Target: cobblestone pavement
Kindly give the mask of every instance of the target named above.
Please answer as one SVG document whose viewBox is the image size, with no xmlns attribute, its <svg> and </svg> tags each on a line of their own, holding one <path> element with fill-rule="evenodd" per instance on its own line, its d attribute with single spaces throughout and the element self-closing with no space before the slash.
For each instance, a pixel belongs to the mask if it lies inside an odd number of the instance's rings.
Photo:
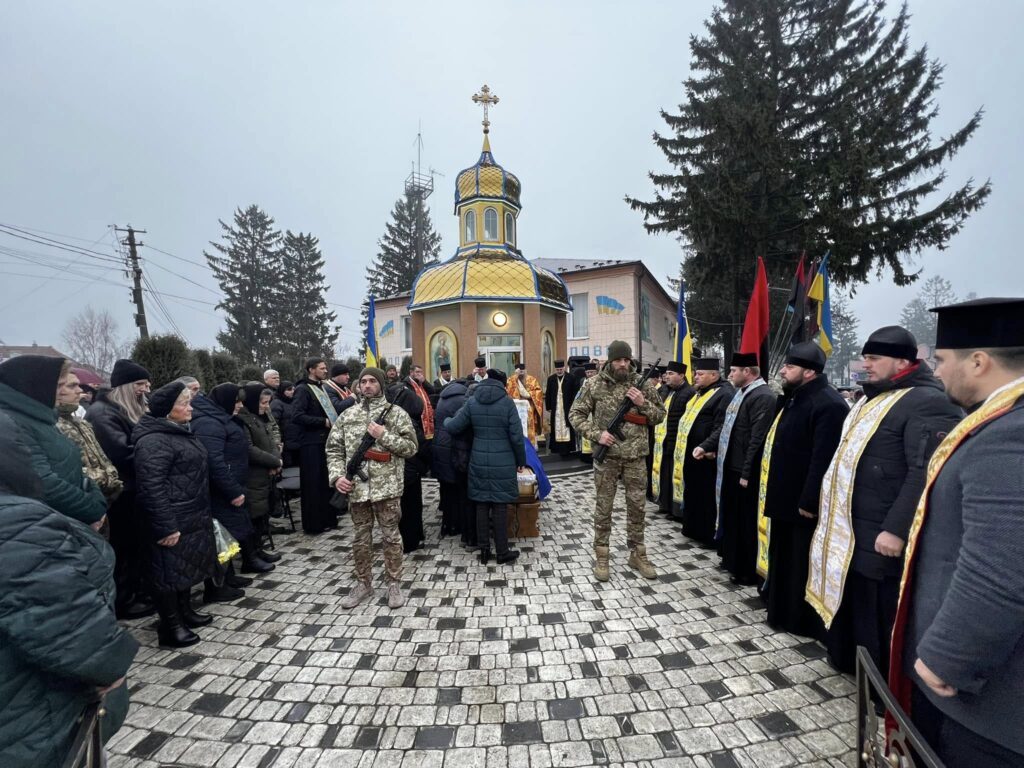
<svg viewBox="0 0 1024 768">
<path fill-rule="evenodd" d="M 215 624 L 199 631 L 204 641 L 180 653 L 158 649 L 151 619 L 139 621 L 135 632 L 144 645 L 130 674 L 133 705 L 127 723 L 111 742 L 111 766 L 373 767 L 541 768 L 547 766 L 698 766 L 710 768 L 853 765 L 853 681 L 830 670 L 819 645 L 769 629 L 754 589 L 733 587 L 712 552 L 692 547 L 675 526 L 649 509 L 647 543 L 660 578 L 647 582 L 626 568 L 622 490 L 616 503 L 611 582 L 597 585 L 591 578 L 593 483 L 589 473 L 559 478 L 543 510 L 541 538 L 518 540 L 521 556 L 513 566 L 482 565 L 451 536 L 438 543 L 435 484 L 425 481 L 429 546 L 405 558 L 407 605 L 398 611 L 388 610 L 379 584 L 375 601 L 347 612 L 338 605 L 350 588 L 351 524 L 346 516 L 337 531 L 313 539 L 300 534 L 278 539 L 284 560 L 235 604 L 214 606 Z M 375 577 L 382 572 L 378 546 Z"/>
</svg>

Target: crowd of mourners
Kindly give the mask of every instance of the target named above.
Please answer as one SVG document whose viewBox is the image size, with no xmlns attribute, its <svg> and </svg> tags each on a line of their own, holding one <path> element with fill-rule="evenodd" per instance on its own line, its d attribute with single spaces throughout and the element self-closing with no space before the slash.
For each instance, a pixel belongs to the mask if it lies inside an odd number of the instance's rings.
<svg viewBox="0 0 1024 768">
<path fill-rule="evenodd" d="M 658 578 L 645 543 L 646 500 L 677 521 L 694 546 L 717 550 L 737 586 L 757 586 L 773 628 L 823 641 L 833 667 L 851 672 L 858 646 L 889 678 L 891 690 L 948 765 L 1020 766 L 1024 684 L 1024 581 L 1020 579 L 1024 379 L 1024 301 L 992 299 L 952 306 L 939 319 L 938 379 L 907 330 L 893 325 L 873 332 L 861 353 L 868 378 L 856 403 L 838 392 L 824 378 L 825 354 L 814 342 L 792 344 L 778 373 L 782 394 L 769 387 L 754 353 L 735 353 L 725 381 L 718 358 L 700 357 L 640 376 L 626 341 L 609 344 L 607 363 L 557 361 L 543 391 L 522 363 L 510 377 L 477 358 L 469 376 L 454 379 L 447 364 L 433 383 L 415 363 L 404 378 L 394 366 L 363 368 L 354 379 L 346 366 L 311 357 L 295 383 L 268 369 L 260 381 L 218 384 L 205 393 L 197 379 L 184 376 L 153 390 L 149 371 L 132 360 L 117 360 L 106 388 L 84 388 L 69 360 L 25 354 L 0 365 L 0 766 L 61 765 L 83 710 L 102 698 L 101 736 L 115 732 L 128 712 L 125 679 L 139 644 L 119 621 L 157 614 L 158 645 L 177 649 L 194 645 L 214 618 L 196 605 L 238 601 L 254 578 L 275 570 L 274 536 L 292 532 L 272 520 L 291 517 L 285 479 L 297 477 L 302 529 L 314 537 L 337 527 L 340 513 L 351 515 L 354 586 L 339 604 L 349 610 L 374 597 L 373 528 L 380 528 L 387 606 L 400 609 L 403 555 L 424 545 L 422 478 L 431 473 L 438 483 L 441 536 L 455 535 L 485 563 L 516 561 L 507 536 L 509 508 L 522 499 L 523 476 L 547 484 L 535 445 L 545 434 L 552 454 L 575 453 L 595 466 L 594 579 L 606 583 L 612 572 L 612 506 L 619 484 L 625 489 L 628 566 L 646 579 Z"/>
</svg>

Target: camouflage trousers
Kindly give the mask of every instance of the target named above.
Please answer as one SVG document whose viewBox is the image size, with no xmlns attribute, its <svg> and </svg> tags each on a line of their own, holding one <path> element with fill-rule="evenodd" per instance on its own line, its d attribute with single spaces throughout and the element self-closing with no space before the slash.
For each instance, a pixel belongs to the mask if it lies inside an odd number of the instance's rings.
<svg viewBox="0 0 1024 768">
<path fill-rule="evenodd" d="M 645 457 L 632 459 L 607 458 L 599 464 L 595 464 L 594 475 L 596 506 L 594 521 L 594 546 L 608 547 L 612 523 L 612 509 L 617 489 L 618 482 L 621 478 L 625 493 L 627 516 L 626 533 L 627 543 L 630 548 L 644 545 L 645 521 L 645 501 L 648 478 Z"/>
<path fill-rule="evenodd" d="M 401 517 L 400 501 L 398 497 L 370 502 L 350 502 L 349 510 L 354 526 L 353 552 L 354 564 L 354 572 L 356 580 L 369 586 L 372 578 L 373 546 L 372 535 L 375 518 L 382 534 L 382 546 L 385 569 L 389 583 L 400 582 L 402 574 L 403 548 L 399 525 Z"/>
</svg>

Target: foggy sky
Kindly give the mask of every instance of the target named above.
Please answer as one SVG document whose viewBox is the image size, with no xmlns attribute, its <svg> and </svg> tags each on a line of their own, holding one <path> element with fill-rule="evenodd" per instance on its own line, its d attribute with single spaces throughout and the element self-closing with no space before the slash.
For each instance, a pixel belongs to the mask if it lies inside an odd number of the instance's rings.
<svg viewBox="0 0 1024 768">
<path fill-rule="evenodd" d="M 357 3 L 316 2 L 4 3 L 0 11 L 0 144 L 5 155 L 0 180 L 0 223 L 33 229 L 113 255 L 112 224 L 148 229 L 143 250 L 144 269 L 189 344 L 210 347 L 223 322 L 213 308 L 218 292 L 201 254 L 236 209 L 256 202 L 284 228 L 317 234 L 327 262 L 328 298 L 343 327 L 341 341 L 359 347 L 357 308 L 365 295 L 364 273 L 416 156 L 415 137 L 422 124 L 424 169 L 438 170 L 430 208 L 447 259 L 458 242 L 452 206 L 454 177 L 480 155 L 482 112 L 469 98 L 486 82 L 501 100 L 491 113 L 494 158 L 524 182 L 518 241 L 527 258 L 642 259 L 660 279 L 678 272 L 679 246 L 670 236 L 648 236 L 623 195 L 652 196 L 647 171 L 669 169 L 649 137 L 663 128 L 658 109 L 677 111 L 689 67 L 688 37 L 700 33 L 712 1 L 677 2 Z M 948 0 L 911 0 L 911 40 L 946 65 L 934 139 L 958 129 L 979 106 L 987 110 L 979 133 L 950 165 L 946 192 L 968 179 L 993 181 L 994 193 L 945 252 L 926 252 L 915 262 L 925 277 L 939 273 L 952 280 L 960 294 L 1023 295 L 1024 265 L 1017 244 L 1024 190 L 1022 182 L 1019 30 L 1024 22 L 1024 2 L 998 0 L 964 4 Z M 88 305 L 112 311 L 125 338 L 134 334 L 128 282 L 116 267 L 0 235 L 0 245 L 52 266 L 42 267 L 0 254 L 0 337 L 6 344 L 62 344 L 60 336 L 67 319 Z M 862 334 L 896 319 L 917 288 L 896 288 L 887 272 L 854 297 Z M 150 332 L 168 332 L 170 325 L 147 295 Z"/>
</svg>

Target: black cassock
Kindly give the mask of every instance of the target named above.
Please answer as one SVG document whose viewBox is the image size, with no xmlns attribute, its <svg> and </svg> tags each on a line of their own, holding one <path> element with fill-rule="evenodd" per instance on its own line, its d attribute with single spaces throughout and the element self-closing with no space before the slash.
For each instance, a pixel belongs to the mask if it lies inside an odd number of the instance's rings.
<svg viewBox="0 0 1024 768">
<path fill-rule="evenodd" d="M 717 390 L 702 407 L 688 432 L 683 469 L 684 479 L 684 493 L 682 514 L 683 534 L 705 545 L 711 545 L 714 539 L 717 510 L 715 495 L 715 484 L 717 473 L 717 461 L 713 458 L 693 459 L 692 452 L 699 446 L 706 452 L 716 453 L 726 413 L 735 391 L 730 384 L 721 380 L 712 385 Z M 694 392 L 693 398 L 700 398 L 707 391 L 698 389 Z"/>
<path fill-rule="evenodd" d="M 545 407 L 549 415 L 550 431 L 548 441 L 549 452 L 565 455 L 574 452 L 576 443 L 576 434 L 568 422 L 568 414 L 578 390 L 577 380 L 572 376 L 566 373 L 562 378 L 562 391 L 561 406 L 564 410 L 566 426 L 569 430 L 569 441 L 557 443 L 555 429 L 556 408 L 558 405 L 558 375 L 552 374 L 547 381 L 545 392 Z"/>
<path fill-rule="evenodd" d="M 293 421 L 301 430 L 299 456 L 301 495 L 301 518 L 304 531 L 314 534 L 337 526 L 337 511 L 329 504 L 333 492 L 329 480 L 325 448 L 330 429 L 327 425 L 327 415 L 311 388 L 318 387 L 322 390 L 322 384 L 306 380 L 296 386 L 293 401 Z"/>
<path fill-rule="evenodd" d="M 667 386 L 659 390 L 663 400 L 668 403 L 662 457 L 659 476 L 659 494 L 656 500 L 659 506 L 659 511 L 668 514 L 673 508 L 673 458 L 679 421 L 685 411 L 686 404 L 693 393 L 693 387 L 685 382 L 679 389 L 674 390 Z M 653 462 L 653 446 L 651 453 Z"/>
</svg>

